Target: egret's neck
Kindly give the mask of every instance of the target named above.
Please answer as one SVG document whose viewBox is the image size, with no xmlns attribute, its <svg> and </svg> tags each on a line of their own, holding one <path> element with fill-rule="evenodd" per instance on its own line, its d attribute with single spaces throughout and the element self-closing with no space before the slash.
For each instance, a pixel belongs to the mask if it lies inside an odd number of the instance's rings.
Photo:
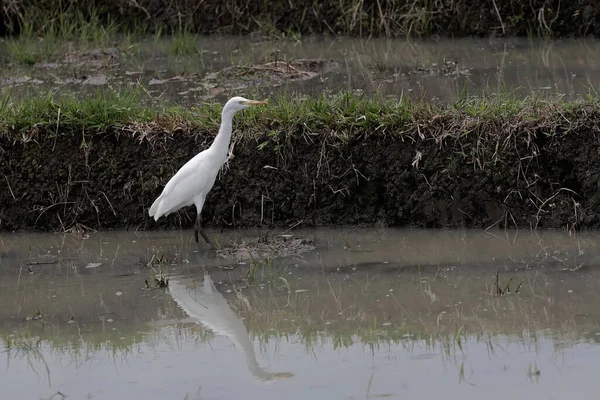
<svg viewBox="0 0 600 400">
<path fill-rule="evenodd" d="M 221 125 L 218 133 L 211 147 L 216 153 L 220 155 L 225 159 L 228 153 L 229 147 L 230 142 L 232 134 L 232 122 L 235 111 L 229 110 L 223 110 L 221 117 Z"/>
</svg>

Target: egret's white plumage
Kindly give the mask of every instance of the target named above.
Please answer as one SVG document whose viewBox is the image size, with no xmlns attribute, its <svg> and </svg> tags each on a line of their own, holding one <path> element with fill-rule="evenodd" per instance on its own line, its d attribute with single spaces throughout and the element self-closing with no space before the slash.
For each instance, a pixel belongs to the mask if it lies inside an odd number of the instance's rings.
<svg viewBox="0 0 600 400">
<path fill-rule="evenodd" d="M 197 215 L 195 227 L 195 238 L 198 243 L 198 231 L 202 235 L 206 242 L 211 243 L 200 227 L 200 216 L 207 195 L 214 185 L 218 172 L 226 160 L 232 133 L 232 123 L 235 113 L 251 106 L 267 104 L 261 101 L 249 100 L 242 97 L 233 97 L 224 105 L 221 116 L 221 125 L 218 133 L 214 141 L 209 148 L 199 153 L 181 167 L 165 186 L 161 194 L 154 202 L 149 210 L 149 215 L 156 221 L 162 216 L 166 216 L 186 206 L 195 205 L 197 210 Z"/>
</svg>

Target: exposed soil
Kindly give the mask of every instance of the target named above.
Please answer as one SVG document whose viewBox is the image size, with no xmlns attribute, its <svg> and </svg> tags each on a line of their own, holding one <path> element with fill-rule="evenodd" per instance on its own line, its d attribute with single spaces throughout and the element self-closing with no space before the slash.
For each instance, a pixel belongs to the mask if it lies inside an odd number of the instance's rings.
<svg viewBox="0 0 600 400">
<path fill-rule="evenodd" d="M 570 109 L 557 108 L 535 121 L 516 116 L 497 121 L 478 121 L 461 114 L 425 118 L 402 132 L 373 133 L 365 128 L 349 126 L 336 129 L 352 131 L 349 141 L 330 134 L 325 126 L 321 133 L 310 131 L 302 123 L 292 126 L 258 126 L 255 135 L 238 135 L 234 158 L 209 195 L 203 213 L 203 225 L 222 228 L 237 227 L 372 225 L 435 227 L 537 227 L 571 229 L 600 227 L 600 140 L 598 136 L 600 113 L 596 106 L 589 105 Z M 193 227 L 195 215 L 194 206 L 156 222 L 147 216 L 147 209 L 174 172 L 196 153 L 209 145 L 216 132 L 185 126 L 167 133 L 156 124 L 150 134 L 136 127 L 115 128 L 112 132 L 86 134 L 83 146 L 81 132 L 65 132 L 54 139 L 38 128 L 25 134 L 0 133 L 0 229 L 64 230 L 82 226 L 95 229 Z M 469 133 L 457 136 L 457 125 Z M 279 139 L 271 134 L 274 128 L 280 131 Z"/>
<path fill-rule="evenodd" d="M 217 255 L 226 259 L 233 260 L 238 262 L 245 261 L 257 260 L 262 263 L 265 260 L 281 257 L 297 255 L 314 250 L 316 248 L 310 238 L 302 237 L 296 237 L 291 234 L 282 234 L 274 238 L 260 237 L 256 241 L 237 243 L 217 250 Z"/>
<path fill-rule="evenodd" d="M 217 72 L 207 74 L 203 80 L 206 87 L 210 87 L 213 94 L 220 93 L 226 90 L 231 89 L 241 90 L 250 86 L 263 85 L 271 87 L 275 87 L 283 84 L 287 82 L 306 81 L 319 76 L 320 74 L 328 72 L 339 67 L 339 63 L 331 60 L 313 59 L 297 59 L 299 60 L 285 61 L 277 60 L 261 64 L 247 65 L 236 65 L 225 68 Z"/>
<path fill-rule="evenodd" d="M 120 55 L 118 49 L 114 48 L 107 48 L 105 49 L 97 49 L 76 51 L 67 53 L 58 58 L 45 61 L 35 62 L 34 67 L 38 70 L 43 70 L 46 74 L 44 80 L 53 81 L 54 85 L 62 86 L 67 84 L 101 86 L 108 84 L 111 70 L 114 72 L 120 64 L 119 59 Z M 39 85 L 45 83 L 43 80 L 34 78 L 27 76 L 20 76 L 18 77 L 9 77 L 0 81 L 3 87 L 16 87 L 24 85 Z"/>
<path fill-rule="evenodd" d="M 471 75 L 469 68 L 465 67 L 461 67 L 460 64 L 454 61 L 444 60 L 443 64 L 439 66 L 435 63 L 428 65 L 417 65 L 416 67 L 409 71 L 409 75 L 426 75 L 424 76 L 433 75 L 456 76 L 461 75 Z"/>
<path fill-rule="evenodd" d="M 446 36 L 491 35 L 541 35 L 558 37 L 600 35 L 600 3 L 594 0 L 567 1 L 553 0 L 532 0 L 525 2 L 510 0 L 438 0 L 434 1 L 396 0 L 369 1 L 353 0 L 348 1 L 328 0 L 316 2 L 312 0 L 285 1 L 209 0 L 201 2 L 189 0 L 141 0 L 131 1 L 109 0 L 69 0 L 58 2 L 51 0 L 5 0 L 3 8 L 3 17 L 0 26 L 0 35 L 19 30 L 18 16 L 32 14 L 40 16 L 40 21 L 27 20 L 38 27 L 48 23 L 48 15 L 57 15 L 62 10 L 73 9 L 89 15 L 91 5 L 104 19 L 115 18 L 118 23 L 130 28 L 142 26 L 165 27 L 169 30 L 177 30 L 183 23 L 188 28 L 201 33 L 224 33 L 245 34 L 257 32 L 272 34 L 277 32 L 308 34 L 344 34 L 368 36 L 375 35 L 395 36 L 416 35 L 425 36 L 438 34 Z"/>
</svg>

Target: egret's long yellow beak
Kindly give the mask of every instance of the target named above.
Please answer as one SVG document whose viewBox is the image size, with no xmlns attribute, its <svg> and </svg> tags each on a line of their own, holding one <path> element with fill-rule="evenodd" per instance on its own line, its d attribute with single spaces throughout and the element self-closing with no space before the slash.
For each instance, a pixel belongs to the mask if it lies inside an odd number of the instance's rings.
<svg viewBox="0 0 600 400">
<path fill-rule="evenodd" d="M 261 105 L 267 105 L 267 103 L 266 101 L 248 100 L 246 101 L 241 101 L 240 103 L 244 105 L 256 106 Z"/>
</svg>

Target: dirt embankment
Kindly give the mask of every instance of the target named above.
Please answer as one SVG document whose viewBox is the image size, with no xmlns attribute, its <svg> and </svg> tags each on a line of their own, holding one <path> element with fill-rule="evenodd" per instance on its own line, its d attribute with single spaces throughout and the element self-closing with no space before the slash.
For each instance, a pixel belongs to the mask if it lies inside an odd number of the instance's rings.
<svg viewBox="0 0 600 400">
<path fill-rule="evenodd" d="M 144 26 L 177 29 L 183 25 L 200 33 L 222 33 L 245 34 L 257 32 L 264 33 L 339 34 L 368 36 L 373 35 L 397 36 L 414 35 L 426 36 L 435 34 L 446 36 L 483 35 L 539 35 L 560 37 L 571 36 L 600 35 L 600 3 L 594 0 L 565 1 L 557 0 L 535 0 L 525 1 L 503 0 L 344 0 L 297 0 L 292 2 L 285 0 L 206 0 L 201 2 L 193 0 L 137 0 L 133 1 L 111 0 L 5 0 L 0 35 L 18 28 L 18 15 L 28 15 L 28 23 L 41 26 L 48 23 L 49 15 L 55 16 L 67 10 L 81 11 L 83 15 L 98 11 L 105 20 L 109 16 L 126 27 L 139 29 Z"/>
<path fill-rule="evenodd" d="M 529 120 L 516 116 L 488 122 L 457 114 L 423 119 L 399 134 L 388 129 L 385 134 L 365 128 L 339 127 L 335 135 L 307 130 L 303 125 L 280 127 L 280 136 L 244 137 L 235 146 L 235 157 L 208 197 L 203 216 L 204 225 L 215 227 L 378 225 L 434 227 L 511 227 L 600 228 L 600 143 L 598 123 L 600 112 L 595 104 L 569 109 L 557 108 L 541 119 Z M 166 182 L 179 167 L 197 152 L 209 145 L 215 132 L 195 129 L 166 133 L 157 128 L 146 136 L 124 131 L 92 134 L 64 133 L 53 139 L 41 132 L 30 132 L 31 136 L 4 134 L 0 139 L 0 229 L 63 230 L 81 224 L 90 228 L 103 229 L 122 228 L 193 227 L 195 212 L 193 207 L 155 223 L 147 214 L 147 210 Z M 275 126 L 260 126 L 255 132 L 272 132 Z M 339 134 L 351 131 L 351 140 Z"/>
</svg>

